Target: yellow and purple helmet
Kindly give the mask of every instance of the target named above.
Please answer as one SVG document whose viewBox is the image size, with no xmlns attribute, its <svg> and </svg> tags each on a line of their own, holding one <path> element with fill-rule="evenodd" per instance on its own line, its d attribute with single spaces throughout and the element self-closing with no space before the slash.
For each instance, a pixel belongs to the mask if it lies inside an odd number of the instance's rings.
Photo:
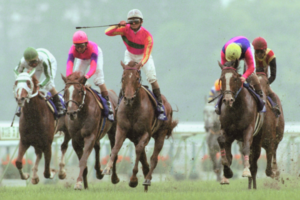
<svg viewBox="0 0 300 200">
<path fill-rule="evenodd" d="M 236 43 L 232 43 L 228 45 L 225 51 L 225 57 L 227 61 L 233 61 L 238 60 L 241 56 L 242 51 L 241 47 L 237 44 Z"/>
</svg>

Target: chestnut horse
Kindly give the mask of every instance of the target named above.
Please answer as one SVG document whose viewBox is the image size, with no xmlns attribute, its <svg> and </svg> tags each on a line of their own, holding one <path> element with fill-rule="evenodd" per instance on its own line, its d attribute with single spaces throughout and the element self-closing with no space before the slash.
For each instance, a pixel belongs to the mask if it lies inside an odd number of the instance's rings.
<svg viewBox="0 0 300 200">
<path fill-rule="evenodd" d="M 276 157 L 276 153 L 279 142 L 282 140 L 284 132 L 284 117 L 281 103 L 277 95 L 275 94 L 276 97 L 281 111 L 281 115 L 277 118 L 272 110 L 271 105 L 267 106 L 266 105 L 266 110 L 264 118 L 264 123 L 260 131 L 261 131 L 262 137 L 264 138 L 262 142 L 262 147 L 266 150 L 267 160 L 267 164 L 266 175 L 275 178 L 273 177 L 278 178 L 279 174 Z M 267 91 L 267 87 L 270 87 L 268 82 L 268 78 L 264 72 L 257 73 L 261 86 L 264 92 L 265 95 Z M 249 179 L 249 184 L 251 188 L 251 179 Z M 267 102 L 266 96 L 264 96 L 265 102 Z"/>
<path fill-rule="evenodd" d="M 111 154 L 110 160 L 103 172 L 105 175 L 109 175 L 113 163 L 125 139 L 128 138 L 134 143 L 136 152 L 136 158 L 133 170 L 133 174 L 130 179 L 129 186 L 135 188 L 138 184 L 138 180 L 137 176 L 138 170 L 138 162 L 140 161 L 142 165 L 142 168 L 145 180 L 143 184 L 146 192 L 151 183 L 152 175 L 158 161 L 158 155 L 163 147 L 165 138 L 171 136 L 173 128 L 177 125 L 178 121 L 173 121 L 172 116 L 172 108 L 163 94 L 162 96 L 163 104 L 165 108 L 167 119 L 166 121 L 157 120 L 156 114 L 156 107 L 147 93 L 140 83 L 141 77 L 139 69 L 135 67 L 135 62 L 130 61 L 128 65 L 121 64 L 124 70 L 122 77 L 122 92 L 124 97 L 119 104 L 117 112 L 116 142 Z M 152 136 L 155 141 L 154 149 L 150 163 L 150 170 L 145 151 L 145 147 L 148 143 Z M 152 127 L 156 120 L 157 122 L 157 127 L 156 125 L 153 131 Z"/>
<path fill-rule="evenodd" d="M 36 184 L 39 182 L 39 178 L 37 174 L 39 161 L 42 157 L 42 153 L 44 153 L 45 161 L 44 177 L 52 179 L 56 172 L 54 169 L 50 169 L 51 153 L 51 146 L 54 136 L 57 131 L 63 131 L 65 135 L 64 141 L 61 146 L 62 154 L 62 159 L 60 165 L 59 178 L 65 178 L 65 172 L 63 168 L 64 164 L 64 156 L 68 146 L 68 141 L 71 139 L 64 124 L 64 116 L 62 116 L 56 121 L 53 113 L 50 109 L 45 100 L 45 94 L 42 94 L 39 90 L 38 81 L 34 74 L 36 69 L 32 69 L 30 73 L 25 72 L 21 73 L 16 73 L 16 79 L 14 87 L 14 93 L 16 101 L 22 110 L 19 121 L 19 131 L 20 135 L 19 150 L 16 165 L 20 173 L 21 179 L 26 180 L 29 178 L 29 174 L 22 171 L 22 159 L 27 150 L 30 146 L 34 147 L 37 158 L 35 163 L 32 169 L 33 175 L 31 180 L 32 184 Z"/>
<path fill-rule="evenodd" d="M 224 175 L 227 178 L 232 178 L 233 173 L 230 167 L 232 160 L 231 146 L 234 140 L 238 140 L 243 142 L 243 147 L 242 151 L 244 156 L 244 169 L 242 175 L 244 177 L 252 177 L 253 183 L 253 188 L 256 188 L 256 183 L 257 161 L 260 155 L 262 134 L 257 134 L 254 138 L 253 136 L 255 128 L 256 119 L 258 112 L 256 100 L 254 98 L 247 89 L 242 87 L 242 83 L 240 79 L 240 75 L 238 74 L 237 69 L 239 61 L 226 63 L 224 66 L 218 63 L 222 70 L 221 78 L 223 98 L 221 108 L 220 120 L 221 124 L 221 135 L 218 139 L 219 144 L 221 149 L 221 153 Z M 250 151 L 251 153 L 250 164 L 249 162 Z"/>
<path fill-rule="evenodd" d="M 87 177 L 88 170 L 87 163 L 88 158 L 93 148 L 95 151 L 95 164 L 96 176 L 99 180 L 103 178 L 102 172 L 99 160 L 100 144 L 99 140 L 103 138 L 107 132 L 110 142 L 112 148 L 115 142 L 115 123 L 104 119 L 102 115 L 103 111 L 95 98 L 93 93 L 85 86 L 85 77 L 80 75 L 80 72 L 75 72 L 67 77 L 61 76 L 65 83 L 64 98 L 67 109 L 67 114 L 65 121 L 67 128 L 72 139 L 72 145 L 78 157 L 80 170 L 74 189 L 77 190 L 82 190 L 82 181 L 83 181 L 85 189 L 88 188 Z M 113 90 L 108 91 L 110 100 L 112 103 L 113 109 L 117 104 L 117 96 Z M 114 160 L 113 174 L 111 181 L 115 184 L 119 182 L 119 179 L 116 173 L 115 162 L 116 164 L 117 156 Z"/>
</svg>

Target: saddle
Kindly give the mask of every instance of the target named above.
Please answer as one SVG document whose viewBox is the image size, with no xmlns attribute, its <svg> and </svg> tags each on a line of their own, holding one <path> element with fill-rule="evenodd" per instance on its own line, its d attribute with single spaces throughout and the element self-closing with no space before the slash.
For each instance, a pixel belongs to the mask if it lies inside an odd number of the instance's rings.
<svg viewBox="0 0 300 200">
<path fill-rule="evenodd" d="M 58 116 L 57 109 L 54 103 L 51 98 L 51 96 L 52 96 L 50 92 L 47 92 L 47 93 L 46 97 L 45 97 L 40 94 L 40 96 L 44 98 L 48 106 L 54 115 L 55 119 L 58 119 Z M 60 94 L 58 94 L 60 101 L 64 109 L 66 109 L 64 102 L 63 96 Z"/>
</svg>

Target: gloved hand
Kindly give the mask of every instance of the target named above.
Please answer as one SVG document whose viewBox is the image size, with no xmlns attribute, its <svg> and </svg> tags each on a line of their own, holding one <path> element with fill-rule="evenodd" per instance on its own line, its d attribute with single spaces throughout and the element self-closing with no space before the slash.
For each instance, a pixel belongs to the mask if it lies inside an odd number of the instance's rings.
<svg viewBox="0 0 300 200">
<path fill-rule="evenodd" d="M 84 76 L 83 79 L 83 83 L 86 83 L 88 79 Z"/>
<path fill-rule="evenodd" d="M 126 21 L 123 20 L 119 22 L 118 27 L 125 26 L 126 26 Z"/>
</svg>

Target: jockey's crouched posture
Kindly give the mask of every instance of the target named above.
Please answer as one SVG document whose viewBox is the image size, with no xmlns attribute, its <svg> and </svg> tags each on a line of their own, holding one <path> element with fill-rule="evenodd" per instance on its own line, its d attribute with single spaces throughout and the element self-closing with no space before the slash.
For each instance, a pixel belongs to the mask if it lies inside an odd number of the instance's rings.
<svg viewBox="0 0 300 200">
<path fill-rule="evenodd" d="M 112 26 L 105 30 L 105 34 L 109 36 L 121 35 L 126 48 L 124 61 L 127 65 L 131 60 L 137 62 L 138 69 L 142 68 L 146 75 L 148 82 L 151 84 L 153 92 L 158 102 L 158 107 L 159 113 L 158 120 L 165 120 L 166 118 L 164 111 L 161 95 L 160 89 L 157 80 L 156 76 L 156 72 L 154 62 L 151 54 L 153 46 L 153 38 L 149 31 L 142 27 L 143 21 L 143 16 L 140 10 L 136 9 L 128 11 L 127 19 L 129 24 L 126 24 L 126 21 L 121 21 L 118 25 Z M 119 97 L 121 99 L 121 91 Z"/>
<path fill-rule="evenodd" d="M 73 36 L 73 44 L 70 49 L 68 57 L 67 64 L 66 76 L 69 76 L 73 71 L 74 61 L 77 57 L 77 61 L 75 65 L 75 71 L 79 71 L 83 76 L 89 66 L 90 67 L 89 71 L 85 76 L 86 79 L 88 79 L 95 74 L 94 84 L 100 88 L 101 96 L 105 98 L 107 102 L 107 105 L 109 109 L 108 118 L 110 121 L 114 121 L 114 118 L 111 103 L 109 99 L 108 92 L 104 81 L 103 62 L 103 54 L 100 48 L 95 42 L 89 41 L 87 36 L 85 32 L 81 31 L 76 31 Z"/>
<path fill-rule="evenodd" d="M 252 45 L 246 37 L 240 36 L 236 36 L 238 37 L 231 38 L 223 47 L 221 51 L 221 64 L 224 65 L 226 61 L 230 61 L 243 60 L 245 61 L 246 71 L 240 78 L 243 84 L 244 83 L 246 79 L 251 84 L 252 84 L 257 94 L 262 98 L 263 94 L 260 83 L 257 76 L 255 72 L 255 66 L 254 49 Z"/>
<path fill-rule="evenodd" d="M 278 115 L 282 114 L 278 105 L 277 99 L 274 93 L 271 88 L 270 84 L 275 80 L 276 76 L 276 60 L 274 52 L 271 49 L 267 48 L 267 43 L 265 39 L 261 37 L 258 37 L 253 40 L 252 44 L 255 50 L 255 57 L 256 63 L 257 69 L 256 67 L 256 72 L 264 72 L 268 78 L 267 93 L 268 96 L 272 99 L 275 104 L 272 108 L 273 112 Z M 269 78 L 268 68 L 270 65 L 270 76 Z"/>
<path fill-rule="evenodd" d="M 20 61 L 18 65 L 15 69 L 16 72 L 21 73 L 24 71 L 33 70 L 31 69 L 36 68 L 35 75 L 39 81 L 42 74 L 43 72 L 45 77 L 39 84 L 39 87 L 46 90 L 50 92 L 52 97 L 53 97 L 53 101 L 57 109 L 58 115 L 59 116 L 60 116 L 64 114 L 64 110 L 59 98 L 59 97 L 55 88 L 54 79 L 56 75 L 57 66 L 57 62 L 55 58 L 47 49 L 41 48 L 35 49 L 31 47 L 28 47 L 24 52 L 23 56 Z M 15 115 L 20 116 L 21 112 L 20 108 Z"/>
</svg>

